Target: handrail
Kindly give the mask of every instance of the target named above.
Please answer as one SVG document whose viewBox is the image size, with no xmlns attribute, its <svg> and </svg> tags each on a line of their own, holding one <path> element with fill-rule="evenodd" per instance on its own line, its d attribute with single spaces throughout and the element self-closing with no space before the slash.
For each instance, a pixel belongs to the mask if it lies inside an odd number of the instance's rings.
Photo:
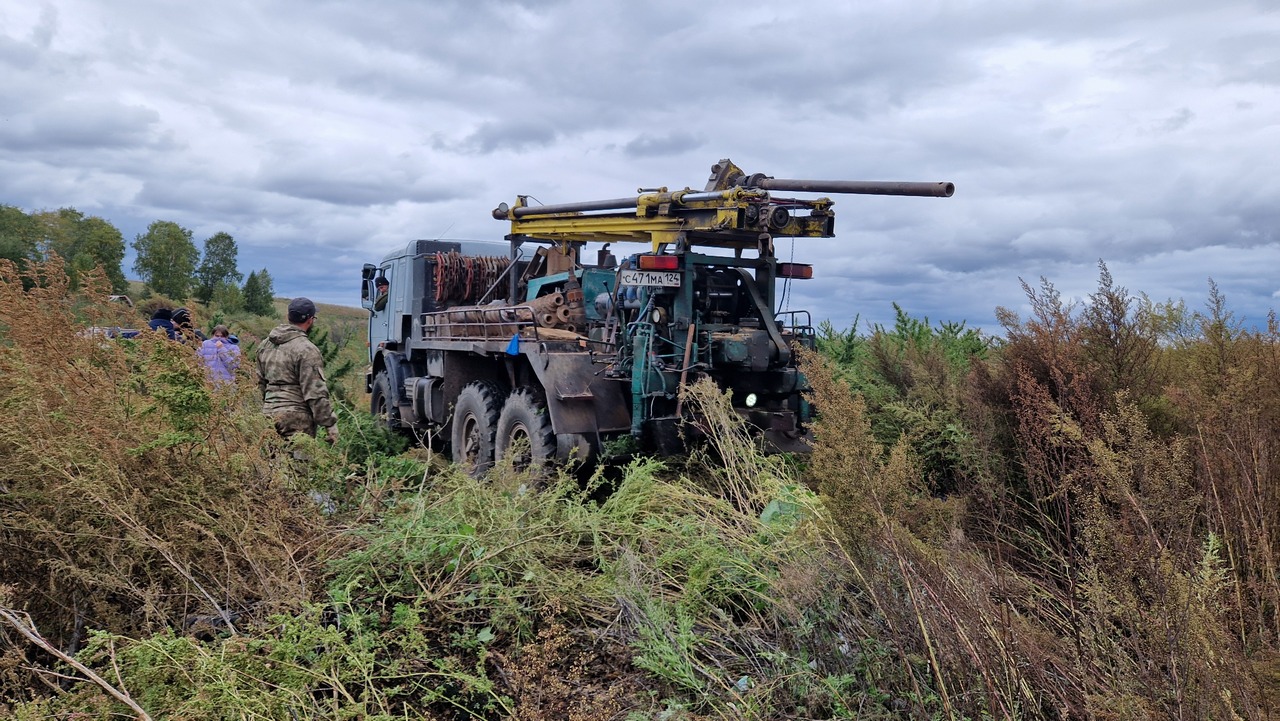
<svg viewBox="0 0 1280 721">
<path fill-rule="evenodd" d="M 533 328 L 532 339 L 539 340 L 538 327 L 532 307 L 525 305 L 480 307 L 473 306 L 423 313 L 421 319 L 422 339 L 493 340 L 506 340 L 528 328 Z"/>
</svg>

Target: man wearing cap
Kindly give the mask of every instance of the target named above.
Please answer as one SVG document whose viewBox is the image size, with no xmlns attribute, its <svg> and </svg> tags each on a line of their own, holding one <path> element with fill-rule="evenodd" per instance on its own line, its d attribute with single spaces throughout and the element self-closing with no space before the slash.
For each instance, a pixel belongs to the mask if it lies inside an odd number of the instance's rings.
<svg viewBox="0 0 1280 721">
<path fill-rule="evenodd" d="M 201 343 L 207 339 L 204 333 L 193 326 L 191 315 L 190 311 L 185 307 L 180 307 L 173 310 L 171 314 L 171 320 L 176 333 L 176 339 L 186 342 L 193 341 L 197 343 Z"/>
<path fill-rule="evenodd" d="M 304 297 L 292 299 L 288 307 L 288 322 L 273 329 L 258 350 L 259 384 L 263 397 L 263 412 L 273 419 L 277 432 L 286 439 L 298 433 L 316 434 L 317 428 L 326 428 L 326 440 L 333 444 L 337 439 L 336 418 L 333 412 L 323 371 L 323 359 L 319 351 L 306 336 L 315 322 L 316 308 L 312 301 Z"/>
</svg>

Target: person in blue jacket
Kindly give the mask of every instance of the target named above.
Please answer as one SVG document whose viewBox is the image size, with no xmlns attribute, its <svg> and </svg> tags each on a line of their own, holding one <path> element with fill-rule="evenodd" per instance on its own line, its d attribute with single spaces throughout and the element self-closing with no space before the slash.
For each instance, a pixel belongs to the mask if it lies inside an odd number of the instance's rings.
<svg viewBox="0 0 1280 721">
<path fill-rule="evenodd" d="M 172 310 L 162 307 L 155 310 L 148 325 L 151 331 L 163 330 L 169 339 L 177 339 L 178 335 L 177 331 L 172 321 Z"/>
</svg>

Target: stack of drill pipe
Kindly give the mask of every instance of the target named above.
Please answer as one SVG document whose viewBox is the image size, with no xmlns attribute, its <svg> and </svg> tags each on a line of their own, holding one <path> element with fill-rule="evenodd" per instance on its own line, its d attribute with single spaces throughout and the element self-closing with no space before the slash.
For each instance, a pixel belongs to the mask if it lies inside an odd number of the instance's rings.
<svg viewBox="0 0 1280 721">
<path fill-rule="evenodd" d="M 516 330 L 521 322 L 527 323 L 531 320 L 542 328 L 553 328 L 576 332 L 578 324 L 572 322 L 572 313 L 563 294 L 558 291 L 517 306 L 500 305 L 496 303 L 483 306 L 456 306 L 444 312 L 426 315 L 423 326 L 433 327 L 435 337 L 507 337 Z M 520 307 L 527 307 L 530 311 L 521 311 Z"/>
<path fill-rule="evenodd" d="M 558 310 L 564 307 L 565 300 L 562 293 L 556 292 L 534 299 L 526 304 L 532 308 L 535 321 L 542 327 L 558 327 L 561 323 Z"/>
<path fill-rule="evenodd" d="M 424 335 L 431 337 L 450 337 L 453 335 L 451 326 L 443 314 L 433 314 L 424 315 Z"/>
<path fill-rule="evenodd" d="M 424 315 L 424 335 L 430 337 L 453 338 L 482 338 L 505 337 L 512 333 L 518 319 L 513 309 L 494 308 L 483 306 L 458 306 L 445 311 Z"/>
<path fill-rule="evenodd" d="M 539 311 L 549 311 L 554 312 L 555 308 L 563 306 L 565 302 L 563 294 L 557 291 L 534 299 L 525 304 Z"/>
</svg>

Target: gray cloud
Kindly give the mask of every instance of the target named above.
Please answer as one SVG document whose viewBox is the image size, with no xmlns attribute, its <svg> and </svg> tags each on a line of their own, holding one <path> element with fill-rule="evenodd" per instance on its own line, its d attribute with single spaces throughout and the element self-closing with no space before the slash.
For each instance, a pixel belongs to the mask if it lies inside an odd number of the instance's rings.
<svg viewBox="0 0 1280 721">
<path fill-rule="evenodd" d="M 124 105 L 114 101 L 96 101 L 59 102 L 7 116 L 0 124 L 0 148 L 7 153 L 58 156 L 72 155 L 78 157 L 86 150 L 118 150 L 136 148 L 165 149 L 173 144 L 159 125 L 160 115 L 155 111 L 146 107 Z"/>
<path fill-rule="evenodd" d="M 554 143 L 558 134 L 553 125 L 545 123 L 525 120 L 505 120 L 501 121 L 485 121 L 455 144 L 443 141 L 436 146 L 440 149 L 468 153 L 491 154 L 498 151 L 507 151 L 520 152 L 525 150 L 548 147 Z"/>
<path fill-rule="evenodd" d="M 173 219 L 204 237 L 223 229 L 237 237 L 244 268 L 269 266 L 281 293 L 354 304 L 358 266 L 415 237 L 501 238 L 508 228 L 487 215 L 492 206 L 529 193 L 547 203 L 624 196 L 638 187 L 701 187 L 711 161 L 730 156 L 746 170 L 782 177 L 955 181 L 953 199 L 836 196 L 837 239 L 794 241 L 795 260 L 815 263 L 817 278 L 789 287 L 789 303 L 835 321 L 890 321 L 895 300 L 912 313 L 992 328 L 994 306 L 1023 304 L 1018 278 L 1048 277 L 1072 298 L 1093 292 L 1101 257 L 1122 285 L 1158 298 L 1184 297 L 1197 308 L 1212 276 L 1243 316 L 1263 318 L 1279 285 L 1264 270 L 1280 260 L 1275 200 L 1280 191 L 1266 152 L 1280 145 L 1280 16 L 1270 5 L 1246 0 L 1125 0 L 1094 6 L 1000 0 L 980 4 L 872 2 L 753 6 L 714 0 L 704 3 L 482 2 L 392 0 L 371 9 L 355 2 L 244 1 L 178 7 L 161 0 L 125 0 L 107 7 L 85 0 L 52 0 L 0 9 L 0 203 L 35 209 L 71 205 L 114 221 L 129 239 L 156 218 Z"/>
<path fill-rule="evenodd" d="M 692 133 L 679 131 L 674 131 L 663 135 L 643 134 L 627 142 L 623 147 L 624 152 L 629 156 L 636 157 L 643 157 L 676 155 L 703 147 L 706 143 L 706 139 Z"/>
</svg>

